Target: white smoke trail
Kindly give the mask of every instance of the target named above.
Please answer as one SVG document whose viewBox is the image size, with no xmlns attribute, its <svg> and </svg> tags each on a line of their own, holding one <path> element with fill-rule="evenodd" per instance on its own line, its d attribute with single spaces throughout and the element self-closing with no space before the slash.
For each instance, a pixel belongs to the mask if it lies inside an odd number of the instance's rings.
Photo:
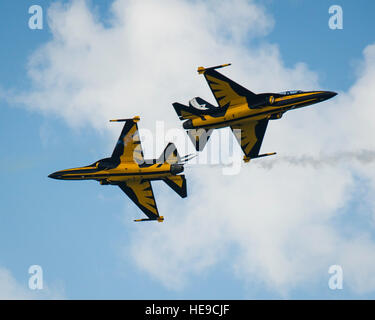
<svg viewBox="0 0 375 320">
<path fill-rule="evenodd" d="M 307 166 L 317 168 L 324 166 L 334 166 L 342 163 L 356 161 L 362 164 L 370 164 L 375 162 L 375 150 L 367 150 L 363 150 L 355 151 L 345 151 L 337 152 L 333 154 L 324 154 L 322 153 L 316 156 L 312 155 L 290 156 L 280 156 L 276 155 L 273 159 L 267 159 L 267 161 L 257 161 L 256 165 L 261 168 L 269 170 L 273 168 L 276 165 L 282 163 L 286 163 L 292 166 Z"/>
</svg>

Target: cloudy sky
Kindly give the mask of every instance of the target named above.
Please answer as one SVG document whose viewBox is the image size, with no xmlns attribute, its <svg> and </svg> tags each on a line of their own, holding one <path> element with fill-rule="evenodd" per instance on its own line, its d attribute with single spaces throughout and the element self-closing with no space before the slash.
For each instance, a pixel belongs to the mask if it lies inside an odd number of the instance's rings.
<svg viewBox="0 0 375 320">
<path fill-rule="evenodd" d="M 0 103 L 1 179 L 0 230 L 0 298 L 135 299 L 195 298 L 216 299 L 251 299 L 262 298 L 311 299 L 374 298 L 375 288 L 375 121 L 375 73 L 374 4 L 367 1 L 305 1 L 299 0 L 173 1 L 80 1 L 35 1 L 43 10 L 43 30 L 32 30 L 28 26 L 30 1 L 1 1 Z M 276 156 L 256 160 L 241 167 L 238 175 L 223 174 L 224 163 L 187 165 L 188 198 L 181 199 L 161 181 L 153 184 L 160 213 L 167 219 L 164 223 L 134 223 L 142 214 L 120 189 L 91 182 L 68 182 L 48 179 L 47 175 L 56 170 L 89 164 L 111 153 L 122 125 L 110 124 L 108 119 L 141 116 L 139 125 L 152 139 L 143 142 L 146 156 L 158 156 L 167 141 L 174 140 L 182 152 L 192 150 L 187 140 L 177 138 L 181 125 L 170 103 L 177 101 L 184 103 L 196 95 L 215 103 L 204 79 L 195 72 L 198 66 L 210 66 L 229 62 L 233 64 L 222 73 L 255 92 L 274 92 L 291 89 L 336 91 L 339 95 L 327 102 L 285 114 L 281 120 L 270 122 L 262 147 L 263 152 L 278 152 Z M 42 266 L 44 289 L 33 291 L 28 288 L 30 265 Z M 344 277 L 342 290 L 331 290 L 328 285 L 331 265 L 341 265 Z M 329 29 L 330 5 L 341 5 L 343 12 L 343 30 Z M 243 156 L 235 143 L 234 154 L 225 160 L 238 161 Z M 209 142 L 210 146 L 220 143 L 218 134 Z"/>
</svg>

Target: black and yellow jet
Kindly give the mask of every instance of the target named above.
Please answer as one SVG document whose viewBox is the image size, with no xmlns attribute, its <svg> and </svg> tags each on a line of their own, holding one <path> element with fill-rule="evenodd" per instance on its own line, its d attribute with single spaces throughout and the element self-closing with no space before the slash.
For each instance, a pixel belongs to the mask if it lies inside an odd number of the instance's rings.
<svg viewBox="0 0 375 320">
<path fill-rule="evenodd" d="M 183 198 L 187 197 L 186 181 L 185 176 L 178 174 L 184 171 L 183 164 L 189 160 L 187 156 L 180 158 L 177 149 L 173 143 L 169 143 L 162 154 L 158 159 L 145 160 L 143 154 L 137 123 L 140 117 L 135 117 L 132 119 L 109 120 L 112 121 L 126 121 L 114 150 L 110 158 L 102 159 L 88 166 L 69 169 L 55 172 L 49 175 L 50 178 L 66 180 L 94 180 L 98 181 L 103 185 L 116 185 L 120 187 L 148 217 L 147 219 L 139 219 L 134 221 L 149 221 L 156 220 L 160 223 L 165 219 L 159 215 L 152 188 L 151 181 L 156 180 L 162 180 Z"/>
<path fill-rule="evenodd" d="M 231 64 L 226 64 L 208 68 L 199 67 L 197 71 L 204 76 L 218 104 L 217 108 L 201 98 L 197 97 L 191 100 L 188 107 L 179 103 L 173 103 L 173 106 L 181 120 L 186 120 L 183 125 L 196 148 L 197 151 L 202 151 L 212 132 L 212 130 L 229 126 L 234 133 L 245 155 L 244 160 L 246 163 L 252 159 L 275 154 L 273 153 L 259 154 L 262 142 L 269 120 L 280 119 L 286 111 L 303 107 L 320 102 L 324 101 L 336 95 L 336 92 L 326 91 L 289 91 L 277 93 L 264 93 L 256 94 L 252 92 L 226 77 L 215 70 Z"/>
</svg>

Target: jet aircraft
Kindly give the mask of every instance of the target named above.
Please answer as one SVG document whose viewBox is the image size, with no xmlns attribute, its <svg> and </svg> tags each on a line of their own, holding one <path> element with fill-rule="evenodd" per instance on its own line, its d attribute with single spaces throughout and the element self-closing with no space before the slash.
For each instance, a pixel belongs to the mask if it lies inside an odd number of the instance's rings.
<svg viewBox="0 0 375 320">
<path fill-rule="evenodd" d="M 176 148 L 172 142 L 168 144 L 162 154 L 158 159 L 153 159 L 145 160 L 143 154 L 137 123 L 141 118 L 135 117 L 132 119 L 127 119 L 109 120 L 112 121 L 125 121 L 122 131 L 112 154 L 109 158 L 102 159 L 88 166 L 80 167 L 58 171 L 51 174 L 48 177 L 56 179 L 67 180 L 96 180 L 102 185 L 114 185 L 119 186 L 124 193 L 147 215 L 148 219 L 138 219 L 133 221 L 151 221 L 156 220 L 160 222 L 164 221 L 164 217 L 159 215 L 152 188 L 151 181 L 158 180 L 162 180 L 184 199 L 187 195 L 186 180 L 184 175 L 178 175 L 184 171 L 184 163 L 189 160 L 189 156 L 180 157 Z"/>
<path fill-rule="evenodd" d="M 275 152 L 271 153 L 259 154 L 261 146 L 269 120 L 273 120 L 280 119 L 285 112 L 324 101 L 335 96 L 337 93 L 329 91 L 304 91 L 298 90 L 275 93 L 262 93 L 256 94 L 233 81 L 215 70 L 216 69 L 228 66 L 231 64 L 226 64 L 208 68 L 198 67 L 198 73 L 203 74 L 216 100 L 218 106 L 213 105 L 199 97 L 196 97 L 189 102 L 189 106 L 184 105 L 177 102 L 172 104 L 181 121 L 186 120 L 183 124 L 197 151 L 203 150 L 213 130 L 230 126 L 244 153 L 244 161 L 247 162 L 251 159 L 277 154 Z"/>
</svg>

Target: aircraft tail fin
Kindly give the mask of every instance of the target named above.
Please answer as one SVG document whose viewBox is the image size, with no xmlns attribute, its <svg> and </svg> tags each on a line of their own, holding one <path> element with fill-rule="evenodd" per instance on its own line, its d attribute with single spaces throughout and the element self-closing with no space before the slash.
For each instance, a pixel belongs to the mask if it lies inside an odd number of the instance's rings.
<svg viewBox="0 0 375 320">
<path fill-rule="evenodd" d="M 180 197 L 185 198 L 187 195 L 186 180 L 185 175 L 172 175 L 174 176 L 170 176 L 162 180 L 166 183 L 166 184 L 174 190 Z"/>
<path fill-rule="evenodd" d="M 200 117 L 207 115 L 215 114 L 218 112 L 225 112 L 226 108 L 222 108 L 216 107 L 203 99 L 199 97 L 195 97 L 189 101 L 189 105 L 188 106 L 181 104 L 177 102 L 173 103 L 173 106 L 180 119 L 181 120 L 192 119 Z"/>
<path fill-rule="evenodd" d="M 160 156 L 157 161 L 157 163 L 164 163 L 166 162 L 170 164 L 175 164 L 181 162 L 181 158 L 174 143 L 171 143 L 170 141 Z"/>
<path fill-rule="evenodd" d="M 189 107 L 193 109 L 197 112 L 201 114 L 209 114 L 220 109 L 219 107 L 216 107 L 208 102 L 202 98 L 198 97 L 195 97 L 189 101 Z"/>
<path fill-rule="evenodd" d="M 199 116 L 194 113 L 194 110 L 190 110 L 192 109 L 188 107 L 190 106 L 186 106 L 177 102 L 176 102 L 172 104 L 180 120 L 192 119 L 197 117 Z"/>
</svg>

